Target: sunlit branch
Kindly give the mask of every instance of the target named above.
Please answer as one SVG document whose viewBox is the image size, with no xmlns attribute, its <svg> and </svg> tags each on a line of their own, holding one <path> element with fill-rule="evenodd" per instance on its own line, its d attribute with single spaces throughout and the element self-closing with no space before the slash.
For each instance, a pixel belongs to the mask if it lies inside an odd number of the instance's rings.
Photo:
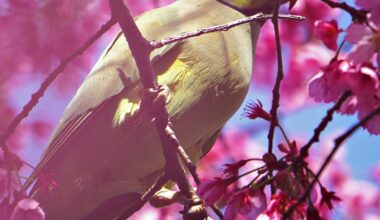
<svg viewBox="0 0 380 220">
<path fill-rule="evenodd" d="M 160 40 L 154 40 L 150 41 L 150 45 L 154 48 L 159 48 L 171 43 L 190 38 L 199 36 L 210 33 L 223 31 L 227 31 L 232 28 L 240 25 L 254 21 L 259 21 L 264 20 L 271 19 L 274 17 L 273 16 L 269 14 L 257 13 L 257 14 L 244 18 L 224 24 L 200 29 L 191 32 L 187 32 L 179 34 L 180 35 L 173 36 Z M 278 19 L 282 19 L 293 20 L 301 21 L 305 19 L 303 16 L 287 14 L 280 14 L 282 15 L 278 15 Z"/>
</svg>

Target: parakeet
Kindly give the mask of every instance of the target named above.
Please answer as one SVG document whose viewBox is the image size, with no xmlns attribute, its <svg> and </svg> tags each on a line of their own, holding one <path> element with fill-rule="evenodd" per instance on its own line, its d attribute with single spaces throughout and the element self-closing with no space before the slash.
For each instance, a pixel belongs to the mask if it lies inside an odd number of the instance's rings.
<svg viewBox="0 0 380 220">
<path fill-rule="evenodd" d="M 57 188 L 51 191 L 45 191 L 38 182 L 31 188 L 30 196 L 40 202 L 48 220 L 103 219 L 113 219 L 132 206 L 138 199 L 155 181 L 157 177 L 163 170 L 165 162 L 157 133 L 150 117 L 140 109 L 142 88 L 137 68 L 123 35 L 119 33 L 102 55 L 69 104 L 51 137 L 36 169 L 30 179 L 40 181 L 44 175 L 51 175 L 58 184 Z M 239 107 L 246 95 L 251 78 L 254 52 L 260 26 L 256 21 L 233 28 L 228 31 L 213 33 L 177 42 L 151 52 L 151 61 L 159 84 L 168 87 L 171 98 L 166 106 L 177 137 L 180 143 L 195 162 L 209 151 L 223 126 Z M 178 0 L 170 5 L 147 12 L 135 19 L 144 37 L 148 40 L 158 40 L 185 32 L 233 21 L 245 17 L 244 11 L 259 12 L 262 7 L 272 3 L 268 0 Z M 27 181 L 26 186 L 30 185 L 33 181 Z"/>
</svg>

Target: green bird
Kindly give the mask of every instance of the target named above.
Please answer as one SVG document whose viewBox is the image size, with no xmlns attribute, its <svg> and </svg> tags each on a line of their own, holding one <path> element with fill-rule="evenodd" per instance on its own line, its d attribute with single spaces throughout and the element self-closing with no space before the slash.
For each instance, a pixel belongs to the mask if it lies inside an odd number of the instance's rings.
<svg viewBox="0 0 380 220">
<path fill-rule="evenodd" d="M 69 104 L 51 137 L 36 169 L 24 187 L 30 187 L 33 181 L 43 182 L 43 176 L 51 174 L 59 186 L 51 191 L 43 190 L 42 184 L 34 184 L 29 194 L 38 201 L 45 212 L 48 220 L 103 219 L 113 219 L 132 207 L 144 192 L 153 185 L 159 175 L 163 172 L 165 161 L 157 132 L 148 114 L 140 110 L 142 87 L 136 65 L 124 36 L 120 32 L 102 55 Z M 195 163 L 209 151 L 226 122 L 238 109 L 246 96 L 251 79 L 254 52 L 261 24 L 255 22 L 238 26 L 228 31 L 212 33 L 180 41 L 155 50 L 151 54 L 151 62 L 159 84 L 167 87 L 170 91 L 171 99 L 166 106 L 177 138 Z M 170 5 L 144 13 L 135 20 L 144 37 L 148 40 L 158 40 L 181 33 L 234 21 L 271 7 L 274 1 L 264 0 L 179 0 Z"/>
</svg>

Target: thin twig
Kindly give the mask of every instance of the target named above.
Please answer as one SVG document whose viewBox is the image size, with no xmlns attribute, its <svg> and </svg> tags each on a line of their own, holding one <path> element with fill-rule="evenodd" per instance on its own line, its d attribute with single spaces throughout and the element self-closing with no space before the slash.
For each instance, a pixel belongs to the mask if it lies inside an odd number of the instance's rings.
<svg viewBox="0 0 380 220">
<path fill-rule="evenodd" d="M 159 48 L 171 43 L 190 38 L 198 36 L 209 33 L 223 31 L 227 31 L 232 28 L 240 25 L 254 21 L 270 19 L 274 17 L 273 16 L 269 14 L 258 13 L 258 14 L 244 18 L 224 24 L 200 29 L 190 32 L 181 33 L 181 34 L 163 39 L 161 40 L 154 40 L 150 41 L 150 45 L 154 48 Z M 283 19 L 301 21 L 305 19 L 305 17 L 297 15 L 287 14 L 282 14 L 277 16 L 279 19 Z"/>
<path fill-rule="evenodd" d="M 320 168 L 310 184 L 308 186 L 301 198 L 292 206 L 287 210 L 282 219 L 288 219 L 291 215 L 294 210 L 303 202 L 304 202 L 310 193 L 314 185 L 319 179 L 321 175 L 333 158 L 338 149 L 342 146 L 342 143 L 354 133 L 358 129 L 377 115 L 380 114 L 380 107 L 378 107 L 364 118 L 351 127 L 351 128 L 334 140 L 334 147 Z"/>
<path fill-rule="evenodd" d="M 291 143 L 284 129 L 281 125 L 282 124 L 278 123 L 278 126 L 281 132 L 287 143 L 290 148 L 291 144 Z"/>
<path fill-rule="evenodd" d="M 200 178 L 196 170 L 196 166 L 195 165 L 191 160 L 181 145 L 178 148 L 178 151 L 181 157 L 182 161 L 184 161 L 184 162 L 193 178 L 196 185 L 199 185 L 201 182 Z M 223 219 L 223 213 L 214 205 L 209 206 L 220 219 Z"/>
<path fill-rule="evenodd" d="M 278 124 L 278 116 L 277 112 L 279 107 L 280 97 L 280 88 L 282 80 L 284 76 L 283 69 L 282 56 L 281 45 L 281 41 L 279 31 L 278 17 L 279 15 L 280 0 L 277 0 L 275 4 L 273 15 L 272 22 L 274 26 L 275 36 L 278 67 L 277 75 L 275 84 L 272 91 L 272 103 L 270 112 L 271 116 L 270 126 L 268 134 L 268 153 L 272 155 L 273 147 L 274 135 L 275 129 Z M 275 188 L 272 182 L 271 187 L 271 194 L 273 195 L 275 192 Z M 268 175 L 270 179 L 273 175 L 272 170 L 269 170 Z"/>
<path fill-rule="evenodd" d="M 326 114 L 322 120 L 319 124 L 314 130 L 314 133 L 312 137 L 301 149 L 300 160 L 302 160 L 308 156 L 309 152 L 309 150 L 314 143 L 318 142 L 321 134 L 325 129 L 327 127 L 328 123 L 332 121 L 334 113 L 339 110 L 346 99 L 350 96 L 351 96 L 351 92 L 346 90 L 338 100 L 326 113 Z"/>
<path fill-rule="evenodd" d="M 7 129 L 0 137 L 0 147 L 6 148 L 5 144 L 7 140 L 11 137 L 22 120 L 26 118 L 32 110 L 38 103 L 40 99 L 44 94 L 50 85 L 57 77 L 61 72 L 63 72 L 68 64 L 77 57 L 79 56 L 85 51 L 98 39 L 106 32 L 117 22 L 115 20 L 112 16 L 106 23 L 102 25 L 100 29 L 92 36 L 80 47 L 77 49 L 70 55 L 62 60 L 58 66 L 51 72 L 50 72 L 48 76 L 42 83 L 37 91 L 31 95 L 31 99 L 28 102 L 23 108 L 21 112 L 17 115 L 15 117 L 7 128 Z"/>
<path fill-rule="evenodd" d="M 270 112 L 272 118 L 268 135 L 268 153 L 272 153 L 273 149 L 274 134 L 275 128 L 278 124 L 278 116 L 277 112 L 279 107 L 280 97 L 280 88 L 282 80 L 284 77 L 283 66 L 280 35 L 279 30 L 278 18 L 279 8 L 280 2 L 277 0 L 272 20 L 274 27 L 275 34 L 276 48 L 278 67 L 276 82 L 272 91 L 273 95 L 272 104 Z"/>
<path fill-rule="evenodd" d="M 178 151 L 181 157 L 182 161 L 186 164 L 187 168 L 192 176 L 196 184 L 199 185 L 201 181 L 199 176 L 196 171 L 196 167 L 194 163 L 191 160 L 181 145 L 180 147 L 179 145 L 178 150 Z"/>
<path fill-rule="evenodd" d="M 349 5 L 345 2 L 335 2 L 331 0 L 320 0 L 330 6 L 332 8 L 339 8 L 349 13 L 354 21 L 355 20 L 356 20 L 362 23 L 367 23 L 367 19 L 366 14 L 367 14 L 365 11 L 359 10 Z"/>
</svg>

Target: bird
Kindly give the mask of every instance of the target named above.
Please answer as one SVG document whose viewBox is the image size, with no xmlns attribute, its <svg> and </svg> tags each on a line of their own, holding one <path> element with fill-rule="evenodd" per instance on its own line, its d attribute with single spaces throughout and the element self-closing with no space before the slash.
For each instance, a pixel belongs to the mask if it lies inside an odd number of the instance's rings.
<svg viewBox="0 0 380 220">
<path fill-rule="evenodd" d="M 31 187 L 30 196 L 39 202 L 48 219 L 60 220 L 73 219 L 114 219 L 133 206 L 139 199 L 154 183 L 164 169 L 165 161 L 157 132 L 150 117 L 141 110 L 141 96 L 143 89 L 136 64 L 123 35 L 120 31 L 100 57 L 71 100 L 49 140 L 38 164 L 24 187 Z M 196 162 L 210 150 L 224 125 L 242 104 L 248 90 L 252 75 L 253 59 L 260 28 L 260 22 L 250 22 L 225 31 L 212 33 L 176 42 L 152 51 L 150 58 L 158 84 L 167 87 L 171 98 L 166 105 L 175 135 L 192 160 Z M 137 17 L 135 22 L 146 40 L 158 40 L 202 28 L 222 24 L 246 17 L 273 4 L 270 0 L 179 0 L 169 5 L 149 11 Z M 42 185 L 45 176 L 51 176 L 58 185 L 54 190 L 46 190 Z"/>
</svg>

